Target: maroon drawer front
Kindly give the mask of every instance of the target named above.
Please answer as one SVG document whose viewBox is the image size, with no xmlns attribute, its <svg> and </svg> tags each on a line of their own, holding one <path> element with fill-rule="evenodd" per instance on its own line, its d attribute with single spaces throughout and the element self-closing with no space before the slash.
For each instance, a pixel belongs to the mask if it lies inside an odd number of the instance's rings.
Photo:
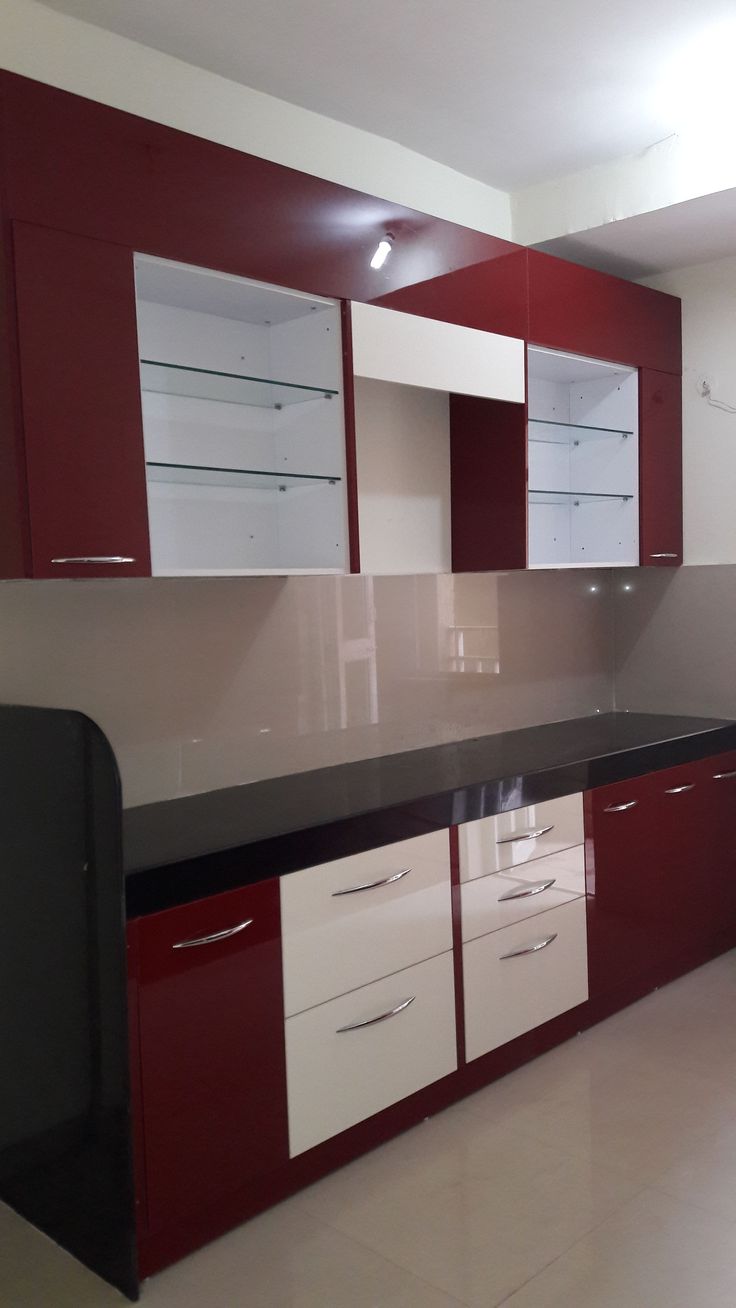
<svg viewBox="0 0 736 1308">
<path fill-rule="evenodd" d="M 195 1213 L 286 1163 L 288 1152 L 279 899 L 279 880 L 271 880 L 139 920 L 140 1072 L 149 1231 L 162 1228 L 180 1216 Z"/>
<path fill-rule="evenodd" d="M 683 561 L 682 448 L 682 382 L 680 377 L 650 369 L 640 369 L 640 421 L 639 444 L 640 479 L 640 563 L 647 566 L 679 566 Z"/>
</svg>

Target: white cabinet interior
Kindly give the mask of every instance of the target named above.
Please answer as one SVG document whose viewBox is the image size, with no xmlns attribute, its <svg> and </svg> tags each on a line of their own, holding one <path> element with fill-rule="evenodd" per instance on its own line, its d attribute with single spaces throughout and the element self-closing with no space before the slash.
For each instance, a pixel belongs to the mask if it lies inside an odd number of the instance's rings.
<svg viewBox="0 0 736 1308">
<path fill-rule="evenodd" d="M 367 573 L 438 573 L 451 571 L 450 392 L 524 403 L 524 343 L 518 339 L 357 302 L 351 306 L 353 367 L 355 378 L 355 427 L 361 567 Z"/>
<path fill-rule="evenodd" d="M 154 575 L 188 575 L 346 571 L 347 533 L 340 303 L 207 270 L 138 255 L 135 266 L 150 535 Z"/>
<path fill-rule="evenodd" d="M 639 564 L 638 428 L 638 370 L 536 347 L 528 348 L 528 560 L 531 567 Z"/>
</svg>

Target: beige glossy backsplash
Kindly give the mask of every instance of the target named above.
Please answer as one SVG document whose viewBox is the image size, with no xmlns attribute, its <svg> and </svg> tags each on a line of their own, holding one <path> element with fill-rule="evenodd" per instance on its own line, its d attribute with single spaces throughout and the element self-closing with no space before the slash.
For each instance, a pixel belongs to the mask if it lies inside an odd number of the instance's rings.
<svg viewBox="0 0 736 1308">
<path fill-rule="evenodd" d="M 11 582 L 0 584 L 0 697 L 6 702 L 63 706 L 87 712 L 108 734 L 120 763 L 126 805 L 497 731 L 609 710 L 613 704 L 612 574 L 587 570 L 434 576 L 195 579 L 86 582 Z"/>
<path fill-rule="evenodd" d="M 736 565 L 691 565 L 677 569 L 642 569 L 627 574 L 613 573 L 616 634 L 616 704 L 619 709 L 736 718 Z"/>
</svg>

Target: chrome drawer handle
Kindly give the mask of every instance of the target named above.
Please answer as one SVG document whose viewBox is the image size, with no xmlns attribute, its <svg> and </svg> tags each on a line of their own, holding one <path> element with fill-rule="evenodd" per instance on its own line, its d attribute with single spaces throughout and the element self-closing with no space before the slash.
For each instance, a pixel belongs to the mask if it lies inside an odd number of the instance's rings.
<svg viewBox="0 0 736 1308">
<path fill-rule="evenodd" d="M 416 996 L 411 996 L 392 1009 L 388 1011 L 371 1018 L 355 1022 L 336 1029 L 337 1034 L 348 1032 L 371 1026 L 384 1021 L 398 1014 L 408 1008 L 415 1000 Z"/>
<path fill-rule="evenodd" d="M 653 559 L 656 558 L 675 558 L 679 557 L 677 552 L 659 552 L 657 553 L 651 553 L 649 557 Z"/>
<path fill-rule="evenodd" d="M 548 833 L 554 829 L 554 823 L 547 826 L 536 828 L 502 837 L 496 840 L 496 844 L 501 844 L 512 843 L 516 841 L 536 839 Z"/>
<path fill-rule="evenodd" d="M 412 867 L 407 867 L 388 877 L 369 883 L 360 884 L 333 892 L 331 897 L 337 897 L 361 892 L 374 889 L 394 883 L 400 880 L 412 871 Z"/>
<path fill-rule="evenodd" d="M 695 787 L 695 783 L 690 783 L 665 789 L 665 794 L 677 794 L 690 791 Z"/>
<path fill-rule="evenodd" d="M 555 885 L 557 878 L 551 878 L 540 882 L 509 890 L 500 895 L 498 899 L 499 903 L 506 901 L 524 898 L 536 895 L 545 891 Z"/>
<path fill-rule="evenodd" d="M 190 939 L 178 942 L 172 945 L 172 949 L 183 949 L 196 947 L 224 940 L 232 937 L 238 934 L 253 923 L 253 919 L 249 919 L 235 926 L 203 937 Z"/>
<path fill-rule="evenodd" d="M 63 556 L 51 558 L 51 563 L 56 565 L 73 564 L 113 564 L 117 565 L 122 564 L 131 564 L 136 562 L 135 558 L 131 556 Z"/>
<path fill-rule="evenodd" d="M 557 939 L 557 933 L 553 933 L 545 938 L 525 946 L 520 947 L 500 956 L 500 961 L 535 953 L 549 946 L 553 941 Z"/>
<path fill-rule="evenodd" d="M 736 777 L 736 770 L 729 771 L 713 774 L 713 779 L 731 779 Z"/>
<path fill-rule="evenodd" d="M 625 811 L 637 806 L 639 802 L 635 800 L 616 805 L 610 805 L 605 808 L 604 812 L 609 813 L 613 813 Z"/>
</svg>

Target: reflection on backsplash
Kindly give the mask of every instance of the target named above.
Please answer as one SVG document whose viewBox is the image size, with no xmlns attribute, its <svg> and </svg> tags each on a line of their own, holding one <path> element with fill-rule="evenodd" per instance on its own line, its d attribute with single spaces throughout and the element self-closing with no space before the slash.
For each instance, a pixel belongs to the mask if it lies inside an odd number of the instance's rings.
<svg viewBox="0 0 736 1308">
<path fill-rule="evenodd" d="M 121 768 L 126 805 L 472 736 L 611 709 L 613 703 L 611 574 L 585 570 L 486 574 L 4 583 L 0 588 L 2 700 L 79 708 L 99 723 L 111 740 Z"/>
</svg>

